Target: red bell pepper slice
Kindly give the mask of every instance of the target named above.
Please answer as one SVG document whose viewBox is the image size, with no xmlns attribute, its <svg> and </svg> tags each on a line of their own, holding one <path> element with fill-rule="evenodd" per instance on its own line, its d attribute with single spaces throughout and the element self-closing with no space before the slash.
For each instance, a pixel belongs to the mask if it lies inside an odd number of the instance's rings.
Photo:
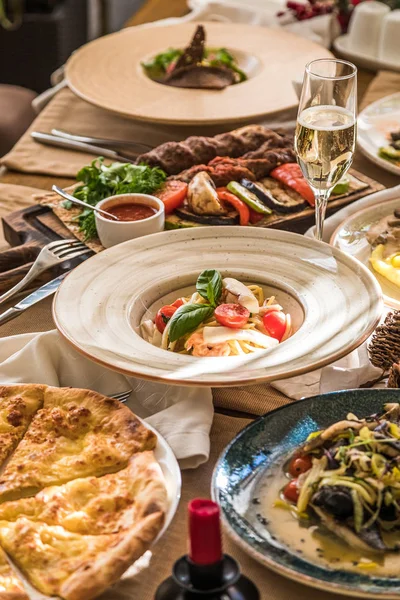
<svg viewBox="0 0 400 600">
<path fill-rule="evenodd" d="M 271 176 L 296 191 L 313 207 L 315 206 L 315 200 L 313 191 L 304 177 L 301 171 L 300 166 L 296 163 L 287 163 L 277 167 L 270 172 L 270 176 Z"/>
<path fill-rule="evenodd" d="M 219 200 L 231 204 L 239 214 L 240 221 L 240 225 L 244 226 L 249 224 L 250 214 L 250 210 L 248 206 L 241 200 L 236 196 L 230 192 L 224 187 L 220 187 L 222 188 L 217 188 L 217 192 Z"/>
</svg>

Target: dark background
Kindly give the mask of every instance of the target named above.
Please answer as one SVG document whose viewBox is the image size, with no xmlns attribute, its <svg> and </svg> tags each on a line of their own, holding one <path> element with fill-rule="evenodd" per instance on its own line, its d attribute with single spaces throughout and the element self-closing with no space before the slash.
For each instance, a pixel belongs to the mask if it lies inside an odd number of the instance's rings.
<svg viewBox="0 0 400 600">
<path fill-rule="evenodd" d="M 145 0 L 83 0 L 25 0 L 23 19 L 19 27 L 11 31 L 0 28 L 0 83 L 23 86 L 39 93 L 50 87 L 50 75 L 65 62 L 74 50 L 89 40 L 91 36 L 91 30 L 96 29 L 96 35 L 106 34 L 121 28 L 126 20 L 140 8 Z M 11 14 L 12 2 L 17 0 L 7 0 L 6 5 Z M 93 17 L 93 5 L 97 6 Z"/>
</svg>

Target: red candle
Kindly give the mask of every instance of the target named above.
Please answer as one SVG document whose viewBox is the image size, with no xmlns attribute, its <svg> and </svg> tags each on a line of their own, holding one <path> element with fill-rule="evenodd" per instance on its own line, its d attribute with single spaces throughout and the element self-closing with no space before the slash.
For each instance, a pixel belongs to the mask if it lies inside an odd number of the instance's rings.
<svg viewBox="0 0 400 600">
<path fill-rule="evenodd" d="M 189 555 L 193 563 L 200 565 L 208 565 L 216 563 L 222 559 L 222 547 L 220 525 L 220 515 L 219 506 L 211 500 L 198 498 L 191 501 L 188 506 L 189 514 Z"/>
</svg>

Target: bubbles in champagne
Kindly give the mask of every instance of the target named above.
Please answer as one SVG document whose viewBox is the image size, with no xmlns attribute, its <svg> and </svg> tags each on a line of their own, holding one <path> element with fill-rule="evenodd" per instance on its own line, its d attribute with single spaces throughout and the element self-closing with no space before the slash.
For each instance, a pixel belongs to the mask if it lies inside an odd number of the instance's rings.
<svg viewBox="0 0 400 600">
<path fill-rule="evenodd" d="M 353 114 L 344 108 L 332 106 L 313 106 L 302 111 L 298 118 L 295 140 L 295 147 L 301 169 L 311 186 L 317 189 L 331 189 L 343 176 L 351 165 L 355 143 L 355 118 Z"/>
</svg>

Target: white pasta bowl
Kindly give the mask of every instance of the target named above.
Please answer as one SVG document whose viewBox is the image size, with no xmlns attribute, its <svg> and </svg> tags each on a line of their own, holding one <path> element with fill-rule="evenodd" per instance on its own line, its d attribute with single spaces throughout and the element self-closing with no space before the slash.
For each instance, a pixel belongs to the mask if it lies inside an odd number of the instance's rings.
<svg viewBox="0 0 400 600">
<path fill-rule="evenodd" d="M 53 313 L 57 329 L 78 351 L 104 366 L 132 376 L 179 385 L 214 386 L 233 386 L 280 379 L 311 371 L 336 360 L 352 351 L 368 338 L 378 322 L 382 311 L 381 290 L 372 274 L 357 261 L 329 245 L 296 234 L 274 230 L 238 227 L 206 227 L 198 229 L 171 231 L 124 243 L 109 249 L 84 262 L 69 274 L 59 289 L 53 304 Z M 193 290 L 198 274 L 205 269 L 218 269 L 222 275 L 261 285 L 267 294 L 276 294 L 277 300 L 292 317 L 295 332 L 289 339 L 271 349 L 244 356 L 214 357 L 199 358 L 166 351 L 147 342 L 141 336 L 140 325 L 144 318 L 153 318 L 159 307 Z"/>
</svg>

